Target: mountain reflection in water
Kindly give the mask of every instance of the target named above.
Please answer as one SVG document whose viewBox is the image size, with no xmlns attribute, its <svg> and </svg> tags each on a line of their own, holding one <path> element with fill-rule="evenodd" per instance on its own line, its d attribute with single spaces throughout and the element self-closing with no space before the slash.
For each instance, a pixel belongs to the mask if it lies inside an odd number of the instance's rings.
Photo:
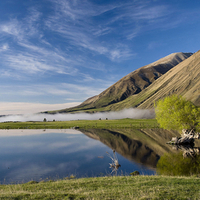
<svg viewBox="0 0 200 200">
<path fill-rule="evenodd" d="M 139 130 L 133 129 L 107 130 L 109 129 L 91 129 L 89 130 L 80 130 L 87 136 L 100 141 L 112 149 L 114 149 L 120 154 L 130 160 L 144 165 L 150 167 L 155 168 L 158 161 L 160 157 L 163 153 L 174 151 L 165 143 L 168 141 L 174 136 L 179 134 L 177 132 L 159 129 L 154 130 L 152 129 Z"/>
<path fill-rule="evenodd" d="M 177 135 L 175 132 L 158 129 L 140 130 L 129 129 L 117 130 L 103 130 L 99 129 L 81 130 L 69 130 L 65 129 L 61 130 L 50 130 L 0 130 L 0 183 L 27 182 L 31 180 L 41 181 L 40 180 L 63 178 L 73 174 L 77 177 L 89 177 L 107 175 L 111 174 L 111 169 L 109 167 L 110 159 L 106 153 L 108 151 L 111 155 L 113 149 L 115 149 L 121 166 L 118 171 L 118 174 L 129 174 L 136 170 L 143 174 L 155 174 L 155 167 L 160 157 L 166 152 L 173 152 L 174 150 L 165 144 L 172 138 Z"/>
</svg>

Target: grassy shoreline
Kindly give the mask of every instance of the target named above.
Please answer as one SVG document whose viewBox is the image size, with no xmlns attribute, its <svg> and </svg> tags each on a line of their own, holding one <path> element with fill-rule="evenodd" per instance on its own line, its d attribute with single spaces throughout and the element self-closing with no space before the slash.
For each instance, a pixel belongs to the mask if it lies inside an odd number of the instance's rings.
<svg viewBox="0 0 200 200">
<path fill-rule="evenodd" d="M 125 128 L 133 128 L 137 129 L 144 128 L 159 128 L 159 126 L 156 120 L 157 119 L 130 119 L 126 118 L 128 119 L 112 120 L 84 120 L 64 121 L 60 121 L 34 122 L 4 122 L 0 123 L 0 129 L 67 129 L 76 127 L 85 129 L 90 128 L 106 129 L 107 128 L 120 128 L 118 129 Z"/>
<path fill-rule="evenodd" d="M 106 177 L 101 177 L 87 178 L 73 179 L 43 182 L 38 183 L 33 181 L 24 184 L 8 185 L 0 185 L 0 199 L 144 199 L 200 199 L 200 191 L 199 187 L 200 183 L 200 178 L 196 177 L 180 177 L 158 176 L 110 176 Z"/>
<path fill-rule="evenodd" d="M 147 199 L 200 199 L 200 191 L 199 187 L 200 183 L 200 178 L 196 176 L 186 177 L 160 176 L 161 175 L 147 176 L 139 175 L 141 176 L 111 176 L 73 179 L 67 178 L 62 180 L 48 181 L 43 181 L 39 182 L 31 181 L 27 183 L 21 184 L 0 185 L 0 199 L 75 199 Z M 118 129 L 135 129 L 148 128 L 149 129 L 160 128 L 155 119 L 122 119 L 120 120 L 81 120 L 73 121 L 39 122 L 8 122 L 0 123 L 0 129 L 67 129 L 75 127 L 79 127 L 81 129 L 87 129 L 91 128 L 100 129 L 109 129 L 113 128 Z"/>
</svg>

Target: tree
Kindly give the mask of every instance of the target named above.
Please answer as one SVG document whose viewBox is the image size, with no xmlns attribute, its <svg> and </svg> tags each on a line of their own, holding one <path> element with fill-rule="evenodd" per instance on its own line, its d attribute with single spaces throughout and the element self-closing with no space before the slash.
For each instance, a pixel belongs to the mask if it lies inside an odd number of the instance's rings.
<svg viewBox="0 0 200 200">
<path fill-rule="evenodd" d="M 158 101 L 155 106 L 156 106 L 155 111 L 157 120 L 160 125 L 161 128 L 168 129 L 178 130 L 185 129 L 192 130 L 196 131 L 199 127 L 198 126 L 200 118 L 200 111 L 198 107 L 196 106 L 191 102 L 186 100 L 182 97 L 181 96 L 171 95 L 173 96 L 169 96 L 164 99 Z"/>
</svg>

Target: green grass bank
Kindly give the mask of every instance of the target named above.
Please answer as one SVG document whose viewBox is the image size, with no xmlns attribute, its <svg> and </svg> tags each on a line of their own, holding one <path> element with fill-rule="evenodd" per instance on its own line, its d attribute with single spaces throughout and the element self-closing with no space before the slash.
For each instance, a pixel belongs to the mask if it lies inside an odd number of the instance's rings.
<svg viewBox="0 0 200 200">
<path fill-rule="evenodd" d="M 127 128 L 134 128 L 138 129 L 143 128 L 159 128 L 159 124 L 157 123 L 156 119 L 121 119 L 119 120 L 84 120 L 64 121 L 57 121 L 37 122 L 4 122 L 0 123 L 0 129 L 67 129 L 75 127 L 84 128 L 82 129 L 95 128 L 103 129 L 106 128 L 120 128 L 118 129 Z"/>
<path fill-rule="evenodd" d="M 42 182 L 37 183 L 33 181 L 25 184 L 7 185 L 0 185 L 0 199 L 7 199 L 5 200 L 14 199 L 81 199 L 144 199 L 160 199 L 182 199 L 180 200 L 189 199 L 200 199 L 200 178 L 196 177 L 180 177 L 158 176 L 112 176 L 108 177 L 104 177 L 86 178 L 63 180 L 54 181 Z"/>
</svg>

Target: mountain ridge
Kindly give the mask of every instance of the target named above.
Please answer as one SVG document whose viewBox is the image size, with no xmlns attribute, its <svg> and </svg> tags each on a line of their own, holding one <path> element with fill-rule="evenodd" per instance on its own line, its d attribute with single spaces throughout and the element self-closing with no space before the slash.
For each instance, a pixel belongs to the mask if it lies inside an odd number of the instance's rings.
<svg viewBox="0 0 200 200">
<path fill-rule="evenodd" d="M 125 99 L 129 96 L 139 93 L 139 92 L 147 87 L 158 78 L 161 76 L 180 62 L 192 55 L 190 54 L 192 53 L 173 53 L 150 64 L 142 67 L 130 73 L 121 79 L 98 95 L 95 96 L 88 99 L 80 105 L 84 105 L 91 102 L 97 104 L 96 102 L 105 95 L 107 96 L 105 97 L 111 96 L 111 100 L 107 103 L 108 102 L 105 103 L 109 105 L 115 103 L 116 103 Z M 125 91 L 124 91 L 124 87 L 127 87 Z M 117 98 L 113 98 L 114 96 L 118 96 Z M 100 104 L 100 107 L 105 105 Z M 98 108 L 98 105 L 94 105 L 97 106 Z"/>
<path fill-rule="evenodd" d="M 154 82 L 159 82 L 160 78 L 164 76 L 164 75 L 175 67 L 189 58 L 194 55 L 191 53 L 185 53 L 179 52 L 177 53 L 173 53 L 154 62 L 137 69 L 125 76 L 108 88 L 102 92 L 98 95 L 89 98 L 85 101 L 79 105 L 75 107 L 56 111 L 48 112 L 53 113 L 60 112 L 58 113 L 75 112 L 91 112 L 102 111 L 119 110 L 125 108 L 133 107 L 148 108 L 148 106 L 141 107 L 141 101 L 135 97 L 140 96 L 140 92 L 144 95 L 149 96 L 149 88 Z M 135 100 L 132 103 L 132 97 Z M 144 92 L 142 91 L 146 91 L 146 95 Z M 125 101 L 125 105 L 121 105 L 124 103 Z"/>
<path fill-rule="evenodd" d="M 122 102 L 120 102 L 113 107 L 107 109 L 118 110 L 118 108 L 126 108 L 130 106 L 139 108 L 143 109 L 152 108 L 157 100 L 161 99 L 167 96 L 174 95 L 172 94 L 180 95 L 192 102 L 196 105 L 200 107 L 200 50 L 190 57 L 177 65 L 153 83 L 147 88 L 140 93 L 135 95 L 133 95 Z M 125 107 L 121 104 L 126 105 Z"/>
</svg>

